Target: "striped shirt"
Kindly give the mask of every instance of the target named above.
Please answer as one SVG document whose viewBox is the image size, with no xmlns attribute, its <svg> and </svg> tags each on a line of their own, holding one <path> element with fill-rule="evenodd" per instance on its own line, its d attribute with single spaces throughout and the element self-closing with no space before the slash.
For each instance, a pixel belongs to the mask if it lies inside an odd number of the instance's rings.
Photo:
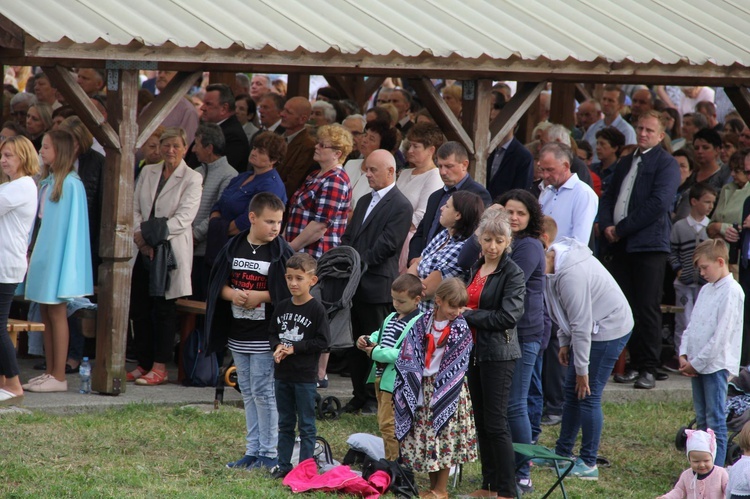
<svg viewBox="0 0 750 499">
<path fill-rule="evenodd" d="M 416 309 L 399 320 L 398 314 L 394 315 L 391 320 L 387 322 L 380 337 L 379 344 L 380 348 L 393 348 L 401 337 L 405 328 L 410 320 L 420 313 L 418 309 Z M 382 376 L 386 365 L 381 363 L 376 363 L 376 377 Z"/>
</svg>

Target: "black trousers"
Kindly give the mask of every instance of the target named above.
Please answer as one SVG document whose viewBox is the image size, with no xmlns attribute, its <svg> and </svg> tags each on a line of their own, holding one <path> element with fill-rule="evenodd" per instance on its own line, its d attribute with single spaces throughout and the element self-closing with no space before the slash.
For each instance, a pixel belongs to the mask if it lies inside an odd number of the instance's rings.
<svg viewBox="0 0 750 499">
<path fill-rule="evenodd" d="M 347 351 L 347 361 L 351 376 L 353 400 L 349 403 L 359 409 L 367 403 L 376 404 L 377 402 L 374 393 L 374 388 L 368 390 L 367 381 L 373 361 L 363 352 L 354 346 Z M 363 335 L 369 335 L 380 329 L 385 319 L 393 310 L 391 303 L 374 304 L 354 301 L 351 310 L 351 318 L 353 342 Z"/>
<path fill-rule="evenodd" d="M 662 332 L 662 318 L 660 305 L 662 300 L 664 276 L 668 254 L 663 252 L 642 252 L 628 253 L 624 251 L 624 243 L 612 246 L 612 252 L 605 260 L 605 265 L 620 286 L 631 307 L 635 323 L 632 335 L 628 344 L 630 355 L 631 367 L 636 370 L 654 373 L 661 364 Z"/>
<path fill-rule="evenodd" d="M 19 283 L 0 283 L 0 375 L 7 377 L 13 377 L 19 375 L 19 370 L 16 358 L 16 351 L 10 339 L 7 329 L 7 322 L 14 293 Z"/>
<path fill-rule="evenodd" d="M 149 297 L 149 275 L 139 255 L 136 260 L 132 276 L 130 310 L 130 316 L 133 326 L 135 351 L 139 366 L 150 371 L 154 362 L 161 363 L 168 363 L 173 359 L 174 351 L 174 341 L 178 325 L 177 320 L 176 299 L 167 300 L 163 297 Z"/>
<path fill-rule="evenodd" d="M 496 491 L 500 496 L 511 497 L 516 496 L 515 464 L 515 456 L 507 417 L 509 396 L 516 361 L 475 362 L 474 352 L 472 352 L 468 373 L 468 384 L 474 412 L 474 417 L 482 471 L 482 489 Z"/>
<path fill-rule="evenodd" d="M 740 262 L 739 269 L 739 282 L 745 294 L 744 309 L 743 336 L 741 351 L 741 366 L 747 366 L 750 362 L 750 264 L 746 267 Z"/>
<path fill-rule="evenodd" d="M 561 416 L 562 414 L 565 394 L 564 387 L 566 368 L 560 364 L 558 355 L 559 351 L 559 341 L 557 335 L 558 327 L 553 323 L 552 331 L 548 345 L 543 354 L 542 381 L 544 402 L 546 407 L 546 414 Z"/>
</svg>

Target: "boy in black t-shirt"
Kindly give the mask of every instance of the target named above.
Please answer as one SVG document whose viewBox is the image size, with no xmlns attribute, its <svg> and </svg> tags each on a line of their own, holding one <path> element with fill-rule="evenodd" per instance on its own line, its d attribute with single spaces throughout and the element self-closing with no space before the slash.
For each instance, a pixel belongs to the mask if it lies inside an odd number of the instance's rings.
<svg viewBox="0 0 750 499">
<path fill-rule="evenodd" d="M 314 258 L 306 253 L 297 253 L 287 261 L 285 278 L 292 297 L 276 305 L 270 325 L 270 346 L 274 353 L 275 367 L 275 389 L 279 420 L 278 453 L 278 467 L 273 473 L 274 478 L 284 478 L 292 468 L 291 460 L 295 437 L 295 427 L 299 426 L 300 445 L 299 462 L 312 458 L 316 439 L 315 406 L 317 363 L 320 353 L 328 347 L 330 342 L 329 325 L 324 307 L 310 295 L 310 288 L 317 282 L 316 271 L 317 264 Z"/>
<path fill-rule="evenodd" d="M 286 262 L 293 253 L 292 249 L 283 239 L 278 237 L 284 212 L 284 203 L 272 193 L 258 193 L 251 200 L 249 208 L 250 229 L 231 239 L 217 257 L 212 270 L 207 307 L 207 329 L 209 333 L 209 351 L 223 351 L 226 345 L 231 350 L 237 370 L 237 379 L 243 398 L 246 417 L 246 451 L 242 458 L 226 465 L 230 468 L 274 468 L 277 464 L 278 420 L 273 377 L 274 361 L 268 334 L 273 304 L 290 296 L 284 280 Z"/>
</svg>

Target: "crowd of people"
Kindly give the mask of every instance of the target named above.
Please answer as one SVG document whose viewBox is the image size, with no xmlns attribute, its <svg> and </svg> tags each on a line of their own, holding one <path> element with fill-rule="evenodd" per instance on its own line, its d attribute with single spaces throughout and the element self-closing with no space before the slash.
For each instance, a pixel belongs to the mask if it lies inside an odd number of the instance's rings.
<svg viewBox="0 0 750 499">
<path fill-rule="evenodd" d="M 300 437 L 300 460 L 312 456 L 315 433 L 315 389 L 327 387 L 330 336 L 324 307 L 312 297 L 318 259 L 339 245 L 351 246 L 359 253 L 364 269 L 352 301 L 351 344 L 342 357 L 353 388 L 344 412 L 377 414 L 387 457 L 430 475 L 429 497 L 446 497 L 449 468 L 481 457 L 482 484 L 473 497 L 510 497 L 533 490 L 530 463 L 513 452 L 512 443 L 536 443 L 543 425 L 562 424 L 555 453 L 571 457 L 579 431 L 583 438 L 571 476 L 598 480 L 597 455 L 603 428 L 601 395 L 623 350 L 629 351 L 628 367 L 613 380 L 649 390 L 672 372 L 692 377 L 698 428 L 716 436 L 715 463 L 723 465 L 727 439 L 723 404 L 728 378 L 750 362 L 750 329 L 744 297 L 750 286 L 750 131 L 712 89 L 605 85 L 600 98 L 579 103 L 573 130 L 546 121 L 550 94 L 542 92 L 542 118 L 526 146 L 511 131 L 486 160 L 486 187 L 469 175 L 470 155 L 462 144 L 449 141 L 412 92 L 389 79 L 363 108 L 323 86 L 312 99 L 286 95 L 284 82 L 261 74 L 236 76 L 235 85 L 203 84 L 179 102 L 138 152 L 135 174 L 130 354 L 136 362 L 126 380 L 145 387 L 167 383 L 178 321 L 176 300 L 182 296 L 207 301 L 205 329 L 210 352 L 233 354 L 245 406 L 247 429 L 245 454 L 228 467 L 273 469 L 278 478 L 290 473 L 296 428 Z M 91 295 L 98 275 L 104 151 L 43 74 L 17 70 L 16 88 L 6 83 L 7 119 L 0 132 L 0 256 L 0 403 L 16 402 L 27 392 L 67 391 L 66 375 L 77 371 L 81 355 L 79 332 L 67 306 L 70 300 Z M 44 325 L 44 373 L 22 384 L 5 325 L 14 294 L 38 305 Z M 106 112 L 102 73 L 81 67 L 76 74 L 82 89 Z M 139 92 L 139 113 L 169 84 L 176 73 L 160 70 Z M 451 112 L 461 119 L 461 85 L 441 82 L 440 93 Z M 497 84 L 487 111 L 493 119 L 511 96 L 508 85 Z M 662 324 L 663 295 L 677 296 L 675 324 Z M 663 327 L 669 328 L 674 350 L 662 357 Z"/>
</svg>

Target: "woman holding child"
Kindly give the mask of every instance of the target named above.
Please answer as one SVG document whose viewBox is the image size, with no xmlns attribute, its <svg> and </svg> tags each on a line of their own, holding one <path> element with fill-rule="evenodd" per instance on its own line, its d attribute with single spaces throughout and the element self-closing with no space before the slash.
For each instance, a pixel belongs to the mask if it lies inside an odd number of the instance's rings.
<svg viewBox="0 0 750 499">
<path fill-rule="evenodd" d="M 511 435 L 508 424 L 508 406 L 517 360 L 522 357 L 515 325 L 523 314 L 525 288 L 523 271 L 510 259 L 511 229 L 507 214 L 499 207 L 490 207 L 483 215 L 477 231 L 483 255 L 472 269 L 468 289 L 468 303 L 463 312 L 466 321 L 472 329 L 474 343 L 468 376 L 482 466 L 482 486 L 473 495 L 477 497 L 516 497 L 515 467 Z"/>
</svg>

